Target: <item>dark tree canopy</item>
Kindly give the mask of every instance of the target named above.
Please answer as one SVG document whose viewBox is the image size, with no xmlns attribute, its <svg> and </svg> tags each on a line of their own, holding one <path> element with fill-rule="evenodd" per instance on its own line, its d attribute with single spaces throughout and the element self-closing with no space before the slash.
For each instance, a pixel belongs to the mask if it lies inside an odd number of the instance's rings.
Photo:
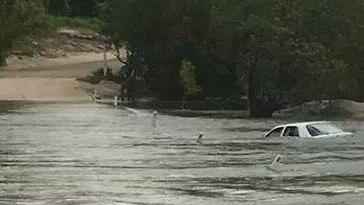
<svg viewBox="0 0 364 205">
<path fill-rule="evenodd" d="M 102 6 L 110 1 L 108 0 L 44 0 L 44 2 L 50 14 L 58 16 L 84 17 L 96 17 L 100 15 L 100 10 L 102 10 Z"/>
<path fill-rule="evenodd" d="M 336 98 L 346 98 L 363 100 L 363 82 L 364 16 L 364 2 L 360 0 L 295 0 L 291 1 L 273 0 L 188 0 L 184 1 L 174 0 L 115 0 L 111 2 L 108 30 L 118 47 L 125 46 L 133 56 L 137 56 L 139 63 L 148 67 L 148 75 L 144 76 L 153 90 L 165 99 L 180 98 L 182 91 L 178 73 L 182 59 L 190 61 L 196 66 L 197 82 L 202 87 L 204 96 L 212 96 L 244 93 L 248 95 L 251 114 L 255 116 L 270 116 L 272 112 L 288 102 L 295 102 L 313 99 Z"/>
<path fill-rule="evenodd" d="M 294 0 L 290 1 L 280 0 L 124 0 L 38 0 L 34 1 L 24 0 L 0 0 L 0 62 L 2 64 L 13 39 L 32 30 L 45 9 L 51 14 L 55 15 L 73 17 L 99 18 L 105 21 L 104 31 L 110 35 L 117 50 L 122 47 L 128 50 L 127 60 L 119 59 L 126 63 L 124 69 L 133 88 L 137 88 L 141 80 L 156 94 L 162 99 L 175 100 L 184 98 L 185 86 L 181 80 L 181 64 L 189 61 L 194 68 L 195 85 L 202 89 L 190 98 L 197 98 L 236 95 L 248 95 L 251 116 L 267 117 L 271 115 L 273 111 L 285 105 L 299 103 L 306 100 L 344 98 L 364 101 L 364 16 L 364 0 Z"/>
</svg>

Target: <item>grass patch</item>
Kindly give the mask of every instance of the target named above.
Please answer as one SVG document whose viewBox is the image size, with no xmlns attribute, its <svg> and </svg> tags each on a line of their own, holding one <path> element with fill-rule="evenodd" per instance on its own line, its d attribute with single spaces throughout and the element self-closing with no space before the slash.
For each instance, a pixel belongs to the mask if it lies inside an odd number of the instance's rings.
<svg viewBox="0 0 364 205">
<path fill-rule="evenodd" d="M 17 38 L 12 42 L 12 46 L 13 52 L 19 52 L 18 54 L 26 56 L 32 56 L 36 53 L 36 49 L 34 45 L 32 43 L 34 40 L 34 36 L 32 35 L 25 36 L 24 34 L 24 36 L 20 36 Z"/>
<path fill-rule="evenodd" d="M 68 17 L 47 15 L 46 15 L 40 24 L 40 27 L 46 29 L 51 30 L 55 30 L 62 27 L 74 27 L 87 29 L 92 30 L 98 32 L 100 32 L 102 27 L 102 21 L 96 18 L 89 18 L 69 17 Z"/>
</svg>

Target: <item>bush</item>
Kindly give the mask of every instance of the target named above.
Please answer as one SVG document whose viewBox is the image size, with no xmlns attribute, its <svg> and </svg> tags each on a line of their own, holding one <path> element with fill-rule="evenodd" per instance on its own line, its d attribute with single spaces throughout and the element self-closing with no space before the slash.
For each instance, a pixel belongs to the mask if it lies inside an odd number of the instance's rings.
<svg viewBox="0 0 364 205">
<path fill-rule="evenodd" d="M 87 82 L 93 84 L 99 84 L 102 80 L 112 81 L 116 83 L 120 83 L 121 79 L 120 80 L 120 75 L 119 77 L 117 73 L 116 76 L 109 67 L 107 70 L 107 74 L 108 75 L 104 76 L 103 68 L 101 68 L 97 70 L 92 72 L 91 75 L 87 76 L 83 78 L 80 78 L 77 80 Z"/>
<path fill-rule="evenodd" d="M 101 31 L 102 23 L 99 19 L 95 18 L 88 18 L 70 17 L 58 16 L 46 15 L 40 24 L 40 27 L 44 29 L 51 30 L 55 30 L 61 27 L 74 27 L 88 29 L 98 32 L 100 32 Z"/>
</svg>

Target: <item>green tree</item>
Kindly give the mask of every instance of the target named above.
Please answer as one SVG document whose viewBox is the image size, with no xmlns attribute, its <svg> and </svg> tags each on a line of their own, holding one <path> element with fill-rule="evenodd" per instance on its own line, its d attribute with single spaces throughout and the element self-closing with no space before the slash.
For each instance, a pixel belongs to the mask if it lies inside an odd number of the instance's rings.
<svg viewBox="0 0 364 205">
<path fill-rule="evenodd" d="M 149 67 L 145 77 L 152 90 L 164 99 L 180 99 L 182 95 L 183 90 L 179 82 L 179 74 L 180 62 L 185 58 L 194 57 L 200 40 L 198 40 L 203 34 L 208 26 L 204 21 L 209 19 L 207 15 L 209 12 L 208 1 L 194 0 L 182 1 L 174 0 L 170 1 L 156 0 L 122 0 L 120 1 L 114 0 L 109 8 L 112 8 L 110 18 L 107 22 L 111 22 L 107 30 L 113 38 L 116 48 L 124 47 L 128 49 L 131 58 L 139 58 L 139 62 Z"/>
<path fill-rule="evenodd" d="M 300 53 L 295 52 L 297 66 L 300 66 L 302 75 L 306 77 L 302 84 L 318 93 L 318 98 L 343 98 L 360 99 L 361 88 L 363 88 L 364 84 L 360 77 L 363 73 L 364 66 L 362 62 L 364 55 L 364 2 L 360 0 L 350 0 L 346 1 L 336 0 L 309 1 L 297 0 L 290 6 L 294 13 L 290 18 L 286 18 L 286 24 L 294 33 L 297 39 L 300 39 L 299 46 L 305 46 L 307 49 L 300 49 Z M 283 9 L 287 10 L 287 5 L 282 5 Z M 309 85 L 306 82 L 316 82 Z"/>
<path fill-rule="evenodd" d="M 197 84 L 196 80 L 195 67 L 191 62 L 185 59 L 181 62 L 181 66 L 180 75 L 181 83 L 183 86 L 183 93 L 182 104 L 181 108 L 184 109 L 185 107 L 185 102 L 188 97 L 191 96 L 195 95 L 201 92 L 202 90 L 202 88 L 198 85 Z"/>
<path fill-rule="evenodd" d="M 70 0 L 46 0 L 45 5 L 49 7 L 47 7 L 50 14 L 57 16 L 67 16 L 71 13 Z"/>
<path fill-rule="evenodd" d="M 107 8 L 111 0 L 86 0 L 88 1 L 82 0 L 43 0 L 45 6 L 50 14 L 57 16 L 83 17 L 98 17 L 105 14 Z"/>
<path fill-rule="evenodd" d="M 82 0 L 72 0 L 69 2 L 70 8 L 70 14 L 71 16 L 80 17 L 94 17 L 98 15 L 98 9 L 100 9 L 100 4 L 103 4 L 107 1 L 105 0 L 86 0 L 88 1 Z"/>
<path fill-rule="evenodd" d="M 219 45 L 213 52 L 240 63 L 236 66 L 245 79 L 249 101 L 250 112 L 252 116 L 269 117 L 273 111 L 280 107 L 282 97 L 286 91 L 299 90 L 302 94 L 298 100 L 303 100 L 341 97 L 358 99 L 358 88 L 363 79 L 358 78 L 360 71 L 360 61 L 363 51 L 363 1 L 351 0 L 347 1 L 333 0 L 311 1 L 299 0 L 289 1 L 272 0 L 274 1 L 262 0 L 255 1 L 249 0 L 242 1 L 215 1 L 213 12 L 214 27 L 210 33 L 214 42 Z"/>
<path fill-rule="evenodd" d="M 210 91 L 219 88 L 226 88 L 220 95 L 228 95 L 232 90 L 236 93 L 245 93 L 248 97 L 251 117 L 269 117 L 277 109 L 288 103 L 296 103 L 307 100 L 329 98 L 341 98 L 362 99 L 363 77 L 364 4 L 362 0 L 320 0 L 294 0 L 290 1 L 274 0 L 190 0 L 183 1 L 173 0 L 168 1 L 158 0 L 113 0 L 111 6 L 111 13 L 107 30 L 114 39 L 116 47 L 126 47 L 133 57 L 139 59 L 138 62 L 149 68 L 146 77 L 149 84 L 156 93 L 169 99 L 179 96 L 184 92 L 179 83 L 179 64 L 185 58 L 190 59 L 196 67 L 196 81 L 203 89 L 204 95 L 212 95 Z M 243 85 L 239 92 L 237 85 Z M 235 86 L 230 82 L 236 82 Z"/>
<path fill-rule="evenodd" d="M 251 117 L 269 117 L 275 110 L 279 108 L 279 90 L 280 82 L 275 80 L 279 77 L 283 79 L 278 70 L 288 69 L 289 65 L 284 56 L 285 54 L 281 50 L 283 39 L 286 35 L 281 29 L 280 21 L 275 20 L 274 10 L 272 10 L 273 2 L 262 0 L 257 1 L 247 0 L 243 1 L 214 1 L 212 13 L 212 25 L 210 33 L 212 43 L 218 46 L 211 46 L 211 52 L 216 56 L 220 56 L 234 65 L 235 73 L 239 76 L 235 79 L 243 80 L 248 98 L 248 105 Z"/>
<path fill-rule="evenodd" d="M 34 31 L 41 17 L 44 12 L 43 2 L 40 0 L 36 0 L 32 1 L 28 0 L 0 0 L 0 61 L 0 65 L 3 65 L 7 56 L 8 52 L 12 45 L 13 40 L 18 37 Z"/>
</svg>

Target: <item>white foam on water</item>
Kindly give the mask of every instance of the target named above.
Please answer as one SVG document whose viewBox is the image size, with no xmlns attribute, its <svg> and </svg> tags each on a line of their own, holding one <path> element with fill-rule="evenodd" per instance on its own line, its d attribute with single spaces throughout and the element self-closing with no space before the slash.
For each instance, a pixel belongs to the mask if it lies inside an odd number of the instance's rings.
<svg viewBox="0 0 364 205">
<path fill-rule="evenodd" d="M 124 107 L 124 109 L 133 113 L 137 116 L 139 117 L 143 117 L 150 116 L 152 113 L 149 112 L 144 110 L 139 110 L 126 107 Z"/>
</svg>

